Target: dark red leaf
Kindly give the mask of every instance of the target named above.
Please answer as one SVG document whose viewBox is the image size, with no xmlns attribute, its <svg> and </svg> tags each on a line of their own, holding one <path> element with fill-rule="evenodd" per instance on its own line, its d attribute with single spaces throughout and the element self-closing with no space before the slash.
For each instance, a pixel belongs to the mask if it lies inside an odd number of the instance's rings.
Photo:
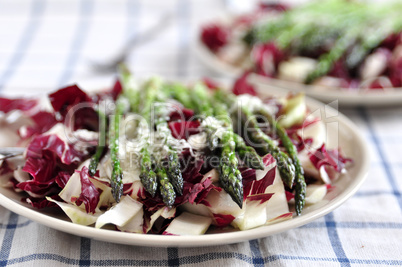
<svg viewBox="0 0 402 267">
<path fill-rule="evenodd" d="M 58 112 L 63 116 L 65 116 L 68 111 L 71 107 L 80 103 L 87 102 L 91 102 L 91 98 L 76 85 L 72 85 L 61 89 L 49 95 L 49 99 L 53 108 L 56 112 Z"/>
<path fill-rule="evenodd" d="M 100 194 L 100 193 L 95 186 L 90 180 L 89 177 L 88 169 L 85 165 L 80 172 L 81 189 L 81 193 L 80 195 L 75 202 L 77 206 L 79 206 L 83 203 L 84 203 L 86 212 L 89 213 L 95 213 L 96 208 L 99 202 Z"/>
<path fill-rule="evenodd" d="M 169 114 L 169 121 L 186 121 L 192 119 L 193 115 L 194 115 L 194 111 L 190 109 L 185 108 L 180 106 L 175 106 L 175 107 L 174 111 Z"/>
<path fill-rule="evenodd" d="M 254 95 L 255 97 L 256 93 L 255 89 L 249 82 L 248 84 L 247 78 L 250 73 L 251 72 L 244 72 L 243 75 L 236 80 L 233 86 L 232 92 L 237 95 L 246 94 Z"/>
<path fill-rule="evenodd" d="M 60 171 L 57 176 L 56 175 L 55 181 L 59 187 L 63 189 L 67 183 L 71 176 L 70 172 Z"/>
<path fill-rule="evenodd" d="M 30 204 L 34 207 L 38 209 L 40 209 L 50 207 L 57 207 L 59 206 L 55 203 L 47 200 L 48 199 L 42 198 L 37 198 L 29 197 L 27 198 L 23 198 L 22 200 Z M 56 195 L 51 196 L 49 197 L 58 201 L 62 201 L 60 197 L 56 194 Z"/>
<path fill-rule="evenodd" d="M 170 122 L 168 125 L 174 138 L 179 139 L 186 139 L 191 135 L 196 134 L 200 132 L 200 123 L 197 119 L 196 121 L 178 121 Z"/>
<path fill-rule="evenodd" d="M 247 200 L 252 201 L 260 201 L 260 204 L 262 204 L 266 202 L 272 197 L 273 193 L 260 193 L 262 194 L 251 195 L 247 197 Z"/>
<path fill-rule="evenodd" d="M 266 2 L 268 3 L 262 2 L 260 2 L 259 7 L 261 9 L 265 11 L 269 11 L 284 12 L 290 9 L 288 5 L 280 3 Z"/>
<path fill-rule="evenodd" d="M 30 180 L 17 184 L 17 187 L 22 190 L 33 194 L 39 198 L 41 198 L 52 194 L 56 194 L 60 192 L 60 190 L 54 182 L 55 181 L 54 177 L 49 179 L 45 182 L 40 182 L 36 180 Z"/>
<path fill-rule="evenodd" d="M 215 90 L 220 88 L 217 82 L 216 83 L 213 79 L 206 77 L 205 76 L 202 80 L 205 85 L 210 89 Z"/>
<path fill-rule="evenodd" d="M 272 168 L 271 168 L 263 178 L 257 181 L 253 181 L 249 195 L 263 194 L 268 186 L 272 185 L 274 181 L 276 174 L 276 167 Z"/>
<path fill-rule="evenodd" d="M 111 98 L 114 100 L 116 100 L 118 96 L 122 93 L 123 89 L 122 85 L 120 81 L 121 80 L 116 80 L 115 84 L 114 85 L 111 89 L 107 90 L 104 91 L 99 93 L 94 96 L 93 101 L 97 103 L 102 100 L 104 99 Z"/>
<path fill-rule="evenodd" d="M 285 191 L 286 198 L 288 202 L 292 199 L 293 199 L 295 195 L 292 193 L 288 191 Z"/>
<path fill-rule="evenodd" d="M 229 31 L 224 26 L 216 24 L 213 24 L 203 27 L 201 34 L 201 40 L 212 52 L 216 52 L 225 45 L 227 44 L 229 37 Z"/>
<path fill-rule="evenodd" d="M 268 166 L 275 162 L 275 160 L 271 154 L 267 154 L 262 158 L 264 159 L 262 159 L 265 166 Z"/>
<path fill-rule="evenodd" d="M 344 79 L 345 80 L 350 80 L 351 78 L 349 72 L 345 63 L 343 59 L 341 60 L 339 60 L 333 63 L 333 66 L 331 70 L 328 74 L 330 76 L 331 76 Z"/>
<path fill-rule="evenodd" d="M 256 44 L 253 48 L 251 55 L 253 62 L 254 66 L 254 70 L 257 74 L 262 75 L 268 77 L 274 77 L 278 66 L 280 62 L 284 60 L 286 56 L 284 51 L 280 50 L 273 42 L 266 43 Z"/>
<path fill-rule="evenodd" d="M 394 57 L 391 61 L 389 65 L 389 77 L 394 87 L 402 87 L 402 48 L 400 48 L 400 51 L 399 56 Z M 398 46 L 401 47 L 402 47 L 402 45 Z"/>
<path fill-rule="evenodd" d="M 381 45 L 379 46 L 384 47 L 390 50 L 393 50 L 397 45 L 402 43 L 402 32 L 398 33 L 393 33 L 388 36 L 381 44 Z"/>
<path fill-rule="evenodd" d="M 322 145 L 322 146 L 313 153 L 309 152 L 309 156 L 310 160 L 315 167 L 318 170 L 324 165 L 333 167 L 337 172 L 341 172 L 345 167 L 346 162 L 352 162 L 352 159 L 343 157 L 340 152 L 339 149 L 328 150 L 325 148 L 325 144 Z"/>
<path fill-rule="evenodd" d="M 24 132 L 20 132 L 20 136 L 25 139 L 26 138 L 32 137 L 34 135 L 40 134 L 44 133 L 52 128 L 57 122 L 56 118 L 55 118 L 54 114 L 44 111 L 40 111 L 29 117 L 33 120 L 34 124 L 33 126 L 28 126 Z"/>
<path fill-rule="evenodd" d="M 250 193 L 250 192 L 252 184 L 256 179 L 256 170 L 254 169 L 249 168 L 245 169 L 240 169 L 241 173 L 243 180 L 242 178 L 243 190 L 243 194 L 245 200 Z"/>
<path fill-rule="evenodd" d="M 198 160 L 194 160 L 194 158 L 190 157 L 185 160 L 191 160 L 193 161 L 191 162 L 182 162 L 184 163 L 180 165 L 185 167 L 183 171 L 182 169 L 182 172 L 183 180 L 193 184 L 199 183 L 204 176 L 204 175 L 200 173 L 204 163 L 204 161 L 200 159 Z"/>
<path fill-rule="evenodd" d="M 0 111 L 4 112 L 5 113 L 15 110 L 27 111 L 31 109 L 37 105 L 38 104 L 38 100 L 34 99 L 25 99 L 19 98 L 21 99 L 15 99 L 1 98 L 0 96 Z"/>
<path fill-rule="evenodd" d="M 228 214 L 229 215 L 223 214 L 213 214 L 214 219 L 216 224 L 216 226 L 221 227 L 225 227 L 231 224 L 231 222 L 236 218 L 232 215 Z"/>
</svg>

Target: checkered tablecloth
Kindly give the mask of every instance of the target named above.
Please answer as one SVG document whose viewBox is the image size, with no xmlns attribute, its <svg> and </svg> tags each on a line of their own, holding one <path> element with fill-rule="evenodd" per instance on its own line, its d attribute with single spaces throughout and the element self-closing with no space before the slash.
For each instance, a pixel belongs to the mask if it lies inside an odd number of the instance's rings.
<svg viewBox="0 0 402 267">
<path fill-rule="evenodd" d="M 358 125 L 369 146 L 371 154 L 371 168 L 367 180 L 357 194 L 333 212 L 305 226 L 268 237 L 236 244 L 197 248 L 158 248 L 120 245 L 93 240 L 64 233 L 44 226 L 15 214 L 0 206 L 0 266 L 152 266 L 165 265 L 228 266 L 261 265 L 284 266 L 402 266 L 402 107 L 380 109 L 354 108 L 341 110 Z M 194 54 L 194 41 L 200 24 L 220 13 L 231 1 L 171 0 L 159 1 L 123 0 L 103 1 L 87 0 L 31 0 L 0 1 L 0 94 L 10 96 L 43 94 L 68 83 L 78 81 L 86 86 L 103 83 L 107 87 L 113 80 L 113 75 L 98 74 L 93 68 L 92 62 L 104 62 L 112 58 L 131 36 L 139 35 L 157 23 L 160 19 L 167 15 L 166 24 L 155 38 L 133 50 L 127 63 L 137 76 L 157 74 L 170 78 L 197 78 L 216 75 L 203 66 Z"/>
</svg>

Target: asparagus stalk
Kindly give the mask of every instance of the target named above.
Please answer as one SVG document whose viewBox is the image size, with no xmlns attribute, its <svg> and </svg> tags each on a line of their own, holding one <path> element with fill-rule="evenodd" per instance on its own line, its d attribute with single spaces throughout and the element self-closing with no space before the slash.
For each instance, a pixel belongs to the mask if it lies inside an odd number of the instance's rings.
<svg viewBox="0 0 402 267">
<path fill-rule="evenodd" d="M 109 144 L 111 156 L 111 160 L 113 171 L 112 169 L 111 185 L 113 198 L 118 202 L 119 202 L 123 192 L 123 181 L 122 183 L 123 175 L 122 170 L 120 165 L 119 154 L 119 144 L 120 124 L 120 120 L 123 115 L 124 110 L 125 106 L 120 97 L 116 102 L 116 108 L 115 113 L 111 120 L 109 131 Z"/>
<path fill-rule="evenodd" d="M 142 137 L 145 142 L 143 147 L 141 148 L 140 167 L 141 165 L 140 179 L 146 191 L 154 197 L 156 193 L 158 185 L 158 180 L 157 173 L 153 170 L 152 165 L 152 160 L 150 150 L 150 135 L 148 131 Z M 149 125 L 151 122 L 151 111 L 152 105 L 156 97 L 157 93 L 157 89 L 159 82 L 155 79 L 151 79 L 146 85 L 139 94 L 142 105 L 138 110 L 141 110 L 141 115 L 147 122 Z"/>
<path fill-rule="evenodd" d="M 304 171 L 302 166 L 297 155 L 297 150 L 293 143 L 287 134 L 285 129 L 273 118 L 271 114 L 264 109 L 260 109 L 258 112 L 262 115 L 267 118 L 270 123 L 281 140 L 283 145 L 293 162 L 295 169 L 296 176 L 295 179 L 295 207 L 297 215 L 300 215 L 303 208 L 305 204 L 306 184 L 304 177 Z"/>
<path fill-rule="evenodd" d="M 175 99 L 179 102 L 184 106 L 188 108 L 195 109 L 192 102 L 191 97 L 190 97 L 188 88 L 183 85 L 184 84 L 177 83 L 175 84 L 171 84 L 166 87 L 167 94 L 169 94 L 171 98 Z"/>
<path fill-rule="evenodd" d="M 347 34 L 336 41 L 335 45 L 334 45 L 329 53 L 324 54 L 320 56 L 317 66 L 311 73 L 309 73 L 305 80 L 306 85 L 311 83 L 318 78 L 327 74 L 332 68 L 334 63 L 340 59 L 356 38 L 354 34 Z"/>
<path fill-rule="evenodd" d="M 235 151 L 236 143 L 235 145 L 233 129 L 230 127 L 220 136 L 216 134 L 217 127 L 213 125 L 208 125 L 207 130 L 209 142 L 212 146 L 212 149 L 216 151 L 220 154 L 221 161 L 218 170 L 220 174 L 220 183 L 222 187 L 231 197 L 235 203 L 237 203 L 241 209 L 243 201 L 243 192 L 242 177 L 240 172 L 238 169 L 238 162 Z M 214 109 L 211 104 L 211 101 L 206 88 L 203 84 L 196 84 L 190 94 L 195 111 L 199 114 L 206 118 L 214 116 Z M 223 124 L 228 124 L 228 120 L 221 122 Z M 220 150 L 216 149 L 218 147 L 217 142 L 221 148 Z"/>
<path fill-rule="evenodd" d="M 241 208 L 243 203 L 243 192 L 242 177 L 240 172 L 237 167 L 238 165 L 238 161 L 235 152 L 235 144 L 232 131 L 227 131 L 222 137 L 221 142 L 223 146 L 221 150 L 221 164 L 219 169 L 220 177 L 220 182 L 225 191 L 229 194 L 236 204 Z"/>
<path fill-rule="evenodd" d="M 255 117 L 247 106 L 241 105 L 241 111 L 242 115 L 249 124 L 253 130 L 249 134 L 252 142 L 256 143 L 258 146 L 257 150 L 258 150 L 263 154 L 269 153 L 276 159 L 281 178 L 286 185 L 292 189 L 295 178 L 295 167 L 290 157 L 286 153 L 282 152 L 272 139 L 261 130 L 257 121 Z"/>
<path fill-rule="evenodd" d="M 168 112 L 165 105 L 155 105 L 155 115 L 156 119 L 155 124 L 157 131 L 163 137 L 164 141 L 164 146 L 168 149 L 166 158 L 168 165 L 165 169 L 170 182 L 178 194 L 182 196 L 183 186 L 183 180 L 179 158 L 177 149 L 172 146 L 170 140 L 173 140 L 174 138 L 168 126 L 167 120 L 169 120 L 169 114 L 165 114 Z M 166 103 L 170 93 L 170 88 L 164 87 L 165 90 L 161 90 L 158 95 L 157 101 L 162 103 Z M 190 102 L 190 98 L 182 99 L 189 95 L 187 93 L 185 94 L 180 94 L 180 98 L 184 101 Z M 183 87 L 178 88 L 183 93 L 183 90 L 187 90 Z"/>
<path fill-rule="evenodd" d="M 157 175 L 160 186 L 159 187 L 162 198 L 165 205 L 171 208 L 175 201 L 176 195 L 174 188 L 169 179 L 166 170 L 163 166 L 158 166 L 157 169 Z"/>
<path fill-rule="evenodd" d="M 253 147 L 249 146 L 247 146 L 242 137 L 238 135 L 234 132 L 233 135 L 234 141 L 236 145 L 236 151 L 239 155 L 239 157 L 243 160 L 245 165 L 250 168 L 263 170 L 264 169 L 264 165 L 261 158 L 257 153 Z"/>
<path fill-rule="evenodd" d="M 194 86 L 194 88 L 190 91 L 190 95 L 193 107 L 196 111 L 199 114 L 205 117 L 209 117 L 214 115 L 214 110 L 210 102 L 209 96 L 206 87 L 201 83 L 199 83 Z"/>
<path fill-rule="evenodd" d="M 158 183 L 162 199 L 166 206 L 171 207 L 174 203 L 176 196 L 171 180 L 175 184 L 179 193 L 182 193 L 183 180 L 179 163 L 178 158 L 172 157 L 173 159 L 177 159 L 177 162 L 173 162 L 173 167 L 176 169 L 169 168 L 169 169 L 163 166 L 161 153 L 154 153 L 153 157 L 156 167 L 156 177 L 154 177 L 152 172 L 150 177 L 149 173 L 142 172 L 140 176 L 144 181 L 143 184 L 148 184 L 152 191 Z M 161 90 L 162 86 L 161 80 L 155 78 L 149 82 L 144 91 L 145 97 L 143 101 L 144 105 L 143 110 L 143 116 L 145 117 L 152 128 L 154 127 L 153 122 L 159 135 L 163 136 L 165 144 L 171 136 L 171 133 L 166 122 L 165 110 L 161 110 L 166 107 L 162 105 L 154 105 L 156 101 L 166 101 L 165 93 Z M 155 114 L 156 120 L 154 123 L 151 119 L 153 106 L 155 109 Z M 149 150 L 144 153 L 150 154 Z M 157 182 L 156 184 L 154 179 L 157 178 Z M 179 176 L 174 174 L 179 173 Z M 168 153 L 174 153 L 173 151 Z"/>
<path fill-rule="evenodd" d="M 221 100 L 223 96 L 223 91 L 219 90 L 214 93 L 214 107 L 215 115 L 218 119 L 224 123 L 224 126 L 228 128 L 228 131 L 231 131 L 233 136 L 233 140 L 235 144 L 235 150 L 238 154 L 241 160 L 243 160 L 247 167 L 257 169 L 264 170 L 264 165 L 261 158 L 257 153 L 253 147 L 247 146 L 245 142 L 242 137 L 233 132 L 233 128 L 232 121 L 230 117 L 230 114 L 227 107 Z"/>
<path fill-rule="evenodd" d="M 183 180 L 180 163 L 178 153 L 179 152 L 169 144 L 169 140 L 173 139 L 173 137 L 166 121 L 162 119 L 157 119 L 156 126 L 157 132 L 164 138 L 163 145 L 168 148 L 167 156 L 167 160 L 168 166 L 166 166 L 164 171 L 167 175 L 169 179 L 169 183 L 171 183 L 178 194 L 181 195 L 183 190 Z M 165 182 L 163 186 L 167 187 L 167 182 Z M 163 159 L 158 159 L 159 163 Z"/>
<path fill-rule="evenodd" d="M 141 156 L 140 163 L 141 169 L 140 176 L 139 176 L 141 181 L 144 186 L 145 190 L 153 197 L 155 196 L 157 189 L 158 184 L 157 179 L 157 175 L 153 169 L 152 167 L 152 163 L 151 156 L 149 150 L 149 141 L 147 141 L 145 145 L 141 148 Z"/>
<path fill-rule="evenodd" d="M 93 177 L 95 174 L 101 157 L 105 148 L 106 130 L 106 117 L 104 113 L 102 111 L 98 110 L 97 112 L 99 117 L 99 140 L 98 145 L 96 149 L 96 151 L 93 157 L 91 158 L 89 166 L 89 175 Z"/>
<path fill-rule="evenodd" d="M 182 196 L 183 190 L 183 180 L 180 163 L 179 158 L 177 151 L 174 151 L 170 146 L 167 158 L 169 164 L 168 165 L 167 172 L 169 179 L 177 193 Z"/>
</svg>

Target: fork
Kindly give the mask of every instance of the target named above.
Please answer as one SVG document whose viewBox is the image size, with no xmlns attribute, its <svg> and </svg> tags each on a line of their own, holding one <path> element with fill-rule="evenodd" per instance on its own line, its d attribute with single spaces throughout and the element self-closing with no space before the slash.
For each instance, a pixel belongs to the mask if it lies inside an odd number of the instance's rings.
<svg viewBox="0 0 402 267">
<path fill-rule="evenodd" d="M 2 160 L 13 157 L 21 155 L 25 152 L 26 148 L 24 147 L 0 147 L 0 160 Z"/>
<path fill-rule="evenodd" d="M 119 65 L 125 62 L 130 54 L 131 50 L 135 47 L 145 43 L 151 40 L 159 33 L 168 26 L 171 21 L 172 15 L 168 13 L 161 16 L 158 22 L 148 29 L 141 33 L 130 38 L 118 54 L 111 60 L 107 62 L 92 62 L 92 67 L 96 72 L 105 73 L 115 72 Z"/>
</svg>

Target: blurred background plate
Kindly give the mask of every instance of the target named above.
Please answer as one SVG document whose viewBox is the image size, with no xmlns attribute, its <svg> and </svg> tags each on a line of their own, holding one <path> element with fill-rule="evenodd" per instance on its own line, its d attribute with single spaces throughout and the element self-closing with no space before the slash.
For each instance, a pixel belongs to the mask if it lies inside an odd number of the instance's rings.
<svg viewBox="0 0 402 267">
<path fill-rule="evenodd" d="M 252 73 L 249 77 L 249 82 L 258 86 L 261 92 L 266 90 L 268 94 L 274 92 L 305 92 L 306 95 L 326 103 L 332 102 L 338 100 L 340 106 L 360 106 L 375 107 L 395 105 L 402 105 L 402 88 L 396 88 L 384 90 L 367 90 L 353 91 L 347 88 L 339 88 L 307 85 L 299 83 L 271 78 Z M 203 45 L 199 39 L 197 39 L 196 48 L 196 54 L 201 62 L 214 71 L 226 77 L 235 78 L 240 76 L 244 71 L 243 69 L 229 64 L 221 60 Z"/>
</svg>

